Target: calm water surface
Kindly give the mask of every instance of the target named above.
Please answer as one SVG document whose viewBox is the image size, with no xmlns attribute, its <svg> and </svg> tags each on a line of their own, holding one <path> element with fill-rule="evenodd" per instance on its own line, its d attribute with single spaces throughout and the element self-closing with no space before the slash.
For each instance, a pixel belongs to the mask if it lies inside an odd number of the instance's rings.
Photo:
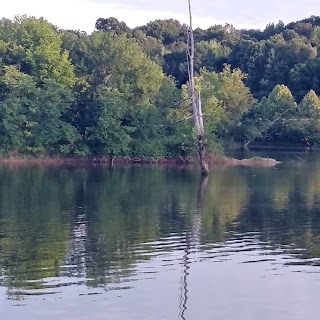
<svg viewBox="0 0 320 320">
<path fill-rule="evenodd" d="M 207 180 L 201 180 L 197 170 L 177 168 L 126 168 L 110 170 L 106 168 L 20 167 L 0 167 L 0 308 L 1 320 L 84 319 L 140 319 L 189 319 L 258 320 L 265 319 L 318 319 L 320 308 L 319 298 L 320 286 L 320 153 L 279 153 L 273 156 L 283 162 L 275 168 L 222 168 L 213 170 Z"/>
</svg>

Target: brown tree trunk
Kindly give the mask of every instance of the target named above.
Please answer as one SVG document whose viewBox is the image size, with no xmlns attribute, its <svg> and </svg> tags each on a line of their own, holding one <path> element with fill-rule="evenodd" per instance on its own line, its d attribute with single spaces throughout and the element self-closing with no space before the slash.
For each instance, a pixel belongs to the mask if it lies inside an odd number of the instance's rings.
<svg viewBox="0 0 320 320">
<path fill-rule="evenodd" d="M 197 95 L 197 101 L 196 99 L 197 105 L 197 116 L 199 124 L 198 143 L 199 158 L 201 169 L 201 171 L 203 176 L 207 176 L 209 173 L 209 168 L 207 160 L 207 150 L 205 142 L 204 128 L 201 104 L 201 100 L 200 91 Z"/>
</svg>

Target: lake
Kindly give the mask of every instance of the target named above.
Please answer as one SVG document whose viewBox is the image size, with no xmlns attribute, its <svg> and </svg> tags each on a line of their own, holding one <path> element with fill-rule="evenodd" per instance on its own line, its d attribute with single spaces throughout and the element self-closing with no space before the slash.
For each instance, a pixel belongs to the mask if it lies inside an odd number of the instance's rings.
<svg viewBox="0 0 320 320">
<path fill-rule="evenodd" d="M 0 301 L 1 319 L 17 320 L 122 319 L 152 320 L 173 319 L 191 320 L 221 319 L 225 320 L 318 319 L 320 308 L 318 296 L 320 289 L 320 154 L 315 152 L 304 153 L 280 152 L 271 155 L 283 163 L 271 168 L 228 167 L 212 169 L 208 179 L 200 179 L 199 171 L 191 168 L 164 168 L 144 167 L 116 168 L 92 167 L 86 168 L 62 167 L 0 166 Z"/>
</svg>

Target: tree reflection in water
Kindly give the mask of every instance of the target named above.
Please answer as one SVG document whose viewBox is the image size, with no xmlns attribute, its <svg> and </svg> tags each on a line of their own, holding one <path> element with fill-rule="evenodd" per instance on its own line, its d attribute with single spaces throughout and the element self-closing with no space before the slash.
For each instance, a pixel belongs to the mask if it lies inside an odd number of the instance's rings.
<svg viewBox="0 0 320 320">
<path fill-rule="evenodd" d="M 205 195 L 207 191 L 208 181 L 208 176 L 201 176 L 198 189 L 197 196 L 196 208 L 195 213 L 193 217 L 193 221 L 191 230 L 186 232 L 186 240 L 183 258 L 183 273 L 181 281 L 180 294 L 180 313 L 179 317 L 183 320 L 186 320 L 186 315 L 189 289 L 188 291 L 188 279 L 192 262 L 189 255 L 192 253 L 192 250 L 196 250 L 200 242 L 201 222 L 201 218 L 203 207 Z"/>
</svg>

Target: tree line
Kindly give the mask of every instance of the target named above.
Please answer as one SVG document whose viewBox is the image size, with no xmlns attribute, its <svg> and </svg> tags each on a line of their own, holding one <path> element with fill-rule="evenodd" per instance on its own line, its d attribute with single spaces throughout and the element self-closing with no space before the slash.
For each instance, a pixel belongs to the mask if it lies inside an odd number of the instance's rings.
<svg viewBox="0 0 320 320">
<path fill-rule="evenodd" d="M 0 154 L 5 155 L 64 156 L 101 156 L 138 158 L 185 157 L 193 155 L 195 150 L 195 136 L 187 95 L 188 74 L 186 57 L 187 27 L 176 20 L 157 20 L 133 29 L 115 18 L 99 18 L 96 23 L 96 31 L 91 34 L 74 30 L 63 30 L 42 19 L 22 16 L 13 20 L 5 19 L 0 20 Z M 310 146 L 320 140 L 320 72 L 320 16 L 285 25 L 281 22 L 269 25 L 263 30 L 238 30 L 230 25 L 217 25 L 204 30 L 197 28 L 194 32 L 196 43 L 195 70 L 197 90 L 201 90 L 208 147 L 212 151 L 220 150 L 226 143 L 235 143 L 244 146 L 254 142 L 267 143 L 289 142 L 296 144 L 305 143 Z"/>
</svg>

